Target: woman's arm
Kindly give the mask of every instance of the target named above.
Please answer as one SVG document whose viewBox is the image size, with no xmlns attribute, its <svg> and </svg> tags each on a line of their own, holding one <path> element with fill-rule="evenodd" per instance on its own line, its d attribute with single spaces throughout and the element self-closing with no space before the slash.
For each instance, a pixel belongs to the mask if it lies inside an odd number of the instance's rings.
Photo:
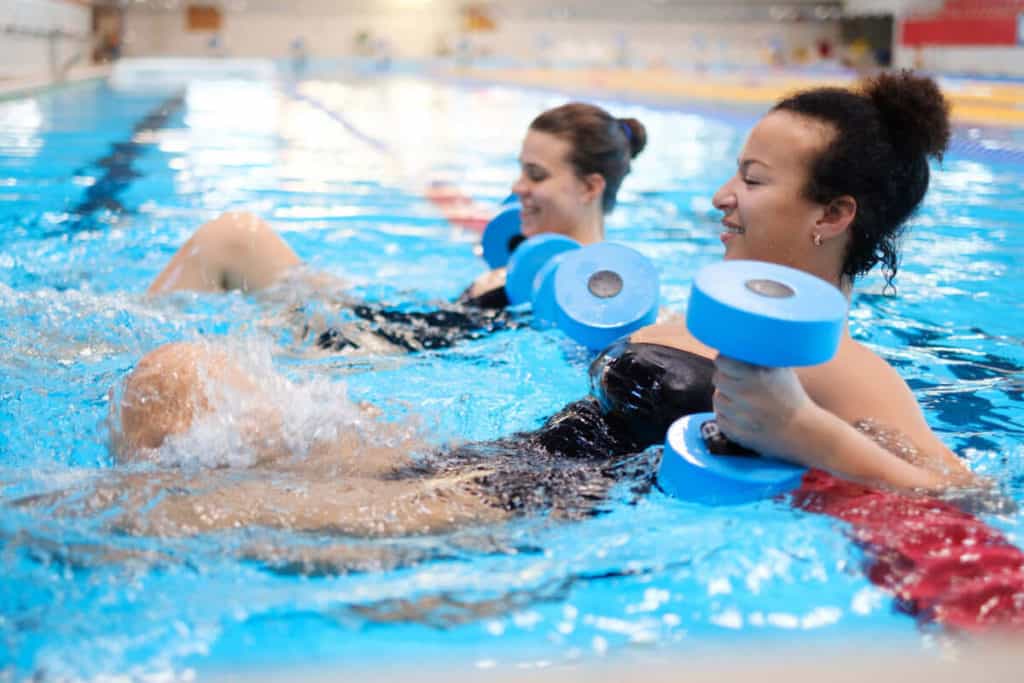
<svg viewBox="0 0 1024 683">
<path fill-rule="evenodd" d="M 842 382 L 841 373 L 820 372 L 809 382 L 811 386 L 831 378 L 831 385 L 846 384 L 840 388 L 845 400 L 838 414 L 813 401 L 794 370 L 763 368 L 720 356 L 716 361 L 716 391 L 714 403 L 720 426 L 730 438 L 757 451 L 776 455 L 807 466 L 821 468 L 845 478 L 873 485 L 934 491 L 975 482 L 974 477 L 925 426 L 929 438 L 896 438 L 890 451 L 853 426 L 853 422 L 871 418 L 873 424 L 901 428 L 907 420 L 898 412 L 906 412 L 906 396 L 894 395 L 900 387 L 907 394 L 917 414 L 916 403 L 902 380 L 899 387 L 873 386 L 874 402 L 865 403 L 863 391 L 868 383 L 863 381 Z M 909 432 L 921 431 L 911 423 Z"/>
<path fill-rule="evenodd" d="M 953 452 L 931 431 L 909 387 L 886 362 L 850 338 L 845 336 L 835 358 L 827 364 L 798 370 L 765 368 L 719 357 L 717 363 L 715 408 L 726 435 L 749 448 L 831 471 L 847 479 L 908 489 L 919 488 L 934 490 L 979 482 Z M 716 352 L 695 339 L 680 319 L 640 329 L 629 338 L 634 342 L 660 344 L 715 358 Z M 854 424 L 870 426 L 867 430 L 855 429 Z"/>
</svg>

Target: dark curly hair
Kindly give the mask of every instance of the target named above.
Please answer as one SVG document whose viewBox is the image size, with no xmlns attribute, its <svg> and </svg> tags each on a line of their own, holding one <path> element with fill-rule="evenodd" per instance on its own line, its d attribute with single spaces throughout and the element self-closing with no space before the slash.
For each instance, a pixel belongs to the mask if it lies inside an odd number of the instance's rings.
<svg viewBox="0 0 1024 683">
<path fill-rule="evenodd" d="M 825 204 L 847 194 L 856 200 L 857 208 L 842 272 L 852 279 L 867 272 L 878 263 L 882 264 L 887 288 L 891 287 L 898 268 L 898 245 L 905 223 L 922 201 L 929 183 L 928 156 L 941 160 L 950 138 L 949 104 L 933 79 L 903 71 L 878 75 L 864 81 L 858 91 L 826 87 L 800 92 L 777 103 L 772 111 L 789 111 L 831 124 L 835 132 L 830 142 L 813 162 L 805 195 L 814 202 Z"/>
<path fill-rule="evenodd" d="M 610 213 L 615 205 L 617 193 L 624 178 L 630 171 L 630 161 L 644 149 L 647 141 L 646 130 L 642 123 L 633 118 L 617 119 L 601 108 L 590 104 L 573 102 L 548 110 L 537 116 L 530 125 L 530 129 L 551 134 L 568 142 L 571 148 L 569 161 L 580 178 L 598 172 L 605 180 L 605 188 L 602 198 L 603 213 Z"/>
</svg>

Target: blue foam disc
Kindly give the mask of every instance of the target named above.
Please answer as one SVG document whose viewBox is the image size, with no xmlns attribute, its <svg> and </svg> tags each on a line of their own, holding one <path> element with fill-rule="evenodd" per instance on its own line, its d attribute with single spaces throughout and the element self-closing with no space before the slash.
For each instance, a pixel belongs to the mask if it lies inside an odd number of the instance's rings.
<svg viewBox="0 0 1024 683">
<path fill-rule="evenodd" d="M 520 205 L 518 201 L 510 202 L 506 200 L 501 209 L 486 226 L 482 238 L 482 245 L 483 257 L 490 268 L 494 269 L 503 267 L 507 264 L 511 254 L 521 239 L 521 228 Z"/>
<path fill-rule="evenodd" d="M 700 413 L 678 419 L 669 427 L 658 475 L 658 484 L 668 495 L 689 501 L 711 505 L 735 504 L 773 497 L 793 490 L 799 486 L 806 468 L 769 456 L 715 455 L 707 450 L 701 432 L 701 425 L 714 418 L 714 413 Z"/>
<path fill-rule="evenodd" d="M 592 350 L 600 350 L 620 337 L 654 322 L 657 318 L 659 299 L 659 284 L 658 273 L 649 259 L 629 247 L 607 243 L 597 243 L 568 254 L 555 272 L 554 287 L 557 311 L 556 320 L 558 327 L 574 340 Z"/>
<path fill-rule="evenodd" d="M 555 297 L 555 275 L 559 266 L 570 251 L 565 251 L 552 257 L 540 270 L 534 280 L 534 293 L 531 301 L 533 314 L 533 324 L 541 326 L 548 326 L 557 324 L 557 303 Z"/>
<path fill-rule="evenodd" d="M 505 290 L 511 305 L 532 302 L 536 288 L 541 284 L 537 280 L 537 275 L 550 260 L 558 255 L 571 250 L 578 250 L 581 246 L 574 240 L 561 234 L 547 233 L 530 238 L 516 248 L 508 262 Z"/>
<path fill-rule="evenodd" d="M 512 193 L 507 196 L 501 203 L 503 205 L 507 205 L 515 203 L 519 203 L 518 195 Z"/>
<path fill-rule="evenodd" d="M 702 268 L 694 279 L 687 314 L 687 328 L 701 342 L 732 358 L 767 367 L 785 367 L 815 365 L 829 360 L 837 350 L 845 322 L 848 304 L 842 293 L 833 285 L 807 273 L 781 265 L 755 261 L 733 260 L 720 262 Z"/>
</svg>

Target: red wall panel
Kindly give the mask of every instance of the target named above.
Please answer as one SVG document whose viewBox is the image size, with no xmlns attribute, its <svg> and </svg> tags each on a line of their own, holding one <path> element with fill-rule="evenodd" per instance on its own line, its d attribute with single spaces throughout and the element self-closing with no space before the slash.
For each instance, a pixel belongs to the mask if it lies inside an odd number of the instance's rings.
<svg viewBox="0 0 1024 683">
<path fill-rule="evenodd" d="M 902 23 L 901 40 L 903 45 L 911 46 L 926 45 L 964 46 L 971 45 L 1017 45 L 1017 16 L 1010 15 L 1001 17 L 908 19 Z"/>
</svg>

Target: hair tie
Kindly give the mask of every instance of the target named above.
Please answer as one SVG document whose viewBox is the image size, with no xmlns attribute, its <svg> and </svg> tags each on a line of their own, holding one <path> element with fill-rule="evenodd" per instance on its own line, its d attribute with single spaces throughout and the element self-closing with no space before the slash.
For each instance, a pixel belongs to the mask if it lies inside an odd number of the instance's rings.
<svg viewBox="0 0 1024 683">
<path fill-rule="evenodd" d="M 618 122 L 628 142 L 632 143 L 633 135 L 632 130 L 627 121 L 619 118 Z"/>
</svg>

